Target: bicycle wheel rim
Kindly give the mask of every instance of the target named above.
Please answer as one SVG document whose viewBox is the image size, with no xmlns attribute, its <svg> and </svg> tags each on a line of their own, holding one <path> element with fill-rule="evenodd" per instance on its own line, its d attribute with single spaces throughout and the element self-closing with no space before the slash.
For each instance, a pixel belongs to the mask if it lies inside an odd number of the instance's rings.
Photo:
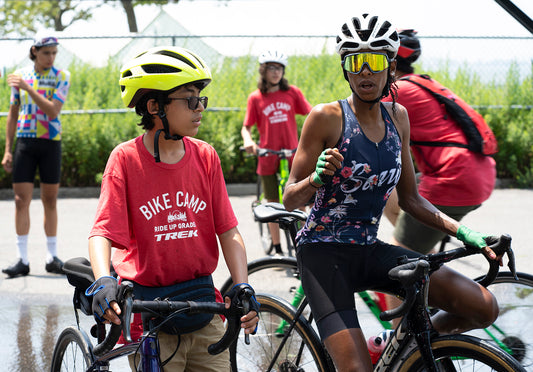
<svg viewBox="0 0 533 372">
<path fill-rule="evenodd" d="M 268 224 L 266 223 L 258 222 L 261 245 L 266 255 L 270 255 L 271 254 L 273 249 L 272 240 Z"/>
<path fill-rule="evenodd" d="M 258 293 L 267 293 L 284 299 L 291 303 L 294 297 L 294 292 L 300 285 L 299 277 L 296 260 L 295 258 L 285 257 L 263 257 L 253 261 L 248 264 L 248 282 L 254 289 Z M 228 292 L 233 285 L 230 277 L 220 288 L 222 295 Z"/>
<path fill-rule="evenodd" d="M 492 284 L 488 288 L 495 296 L 498 302 L 500 311 L 497 319 L 492 326 L 484 330 L 474 330 L 467 333 L 480 338 L 504 349 L 508 348 L 511 355 L 520 362 L 523 367 L 529 370 L 533 369 L 533 325 L 528 317 L 533 308 L 533 276 L 528 274 L 521 273 L 517 273 L 519 280 L 516 282 L 510 272 L 501 272 Z"/>
<path fill-rule="evenodd" d="M 258 294 L 257 299 L 261 304 L 257 334 L 250 337 L 250 345 L 244 344 L 244 337 L 242 333 L 237 340 L 230 348 L 230 356 L 233 372 L 246 372 L 269 371 L 285 372 L 294 371 L 328 371 L 333 370 L 331 365 L 326 356 L 325 351 L 316 334 L 305 320 L 301 317 L 288 338 L 277 359 L 272 363 L 275 354 L 281 343 L 283 332 L 280 327 L 282 320 L 289 321 L 294 318 L 294 309 L 281 299 L 277 299 L 269 295 Z M 273 364 L 272 369 L 268 369 L 271 363 Z"/>
<path fill-rule="evenodd" d="M 508 354 L 503 351 L 484 341 L 471 336 L 461 335 L 456 335 L 452 336 L 443 336 L 432 340 L 431 345 L 434 357 L 437 363 L 437 371 L 488 372 L 511 372 L 526 371 L 517 361 Z M 401 372 L 422 372 L 427 370 L 422 359 L 419 351 L 416 349 L 408 355 L 406 359 L 398 369 Z"/>
<path fill-rule="evenodd" d="M 73 327 L 70 327 L 63 330 L 59 337 L 55 347 L 52 359 L 52 372 L 80 372 L 85 371 L 93 364 L 92 354 L 90 351 L 90 343 L 87 336 L 79 330 Z"/>
</svg>

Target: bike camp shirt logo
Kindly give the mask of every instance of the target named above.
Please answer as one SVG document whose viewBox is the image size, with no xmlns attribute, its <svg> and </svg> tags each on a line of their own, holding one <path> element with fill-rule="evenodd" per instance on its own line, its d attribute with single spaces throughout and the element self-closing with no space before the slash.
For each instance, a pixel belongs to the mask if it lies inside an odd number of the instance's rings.
<svg viewBox="0 0 533 372">
<path fill-rule="evenodd" d="M 281 102 L 277 101 L 279 102 L 272 103 L 267 106 L 263 109 L 263 114 L 268 117 L 270 124 L 275 124 L 288 121 L 288 115 L 287 113 L 291 111 L 291 105 L 285 102 Z"/>
<path fill-rule="evenodd" d="M 187 211 L 197 214 L 207 208 L 207 203 L 195 195 L 178 191 L 175 195 L 175 202 L 172 201 L 171 194 L 165 193 L 159 196 L 153 198 L 139 207 L 139 211 L 143 214 L 147 221 L 162 213 L 166 213 L 166 224 L 163 224 L 154 226 L 154 237 L 157 242 L 198 237 L 198 231 L 195 221 L 188 221 L 187 216 Z"/>
</svg>

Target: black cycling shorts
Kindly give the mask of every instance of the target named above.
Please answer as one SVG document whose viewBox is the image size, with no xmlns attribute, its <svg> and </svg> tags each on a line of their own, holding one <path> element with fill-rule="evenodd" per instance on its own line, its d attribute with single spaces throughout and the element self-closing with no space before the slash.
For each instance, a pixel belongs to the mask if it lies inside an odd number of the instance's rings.
<svg viewBox="0 0 533 372">
<path fill-rule="evenodd" d="M 39 168 L 40 183 L 56 184 L 60 182 L 61 158 L 61 141 L 57 141 L 37 138 L 17 138 L 13 158 L 13 183 L 28 182 L 34 183 L 37 167 Z"/>
<path fill-rule="evenodd" d="M 419 253 L 379 241 L 371 245 L 358 245 L 335 243 L 317 243 L 305 244 L 297 248 L 297 255 L 302 284 L 305 293 L 309 301 L 322 340 L 339 331 L 349 328 L 360 328 L 355 306 L 354 293 L 365 290 L 375 290 L 402 295 L 403 291 L 399 282 L 392 280 L 388 277 L 389 270 L 397 265 L 397 260 L 399 256 L 418 257 Z"/>
</svg>

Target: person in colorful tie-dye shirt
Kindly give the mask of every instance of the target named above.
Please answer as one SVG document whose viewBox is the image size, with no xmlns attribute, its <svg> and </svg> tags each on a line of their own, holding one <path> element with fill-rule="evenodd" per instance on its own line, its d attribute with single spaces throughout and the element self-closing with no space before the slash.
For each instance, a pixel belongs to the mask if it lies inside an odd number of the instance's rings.
<svg viewBox="0 0 533 372">
<path fill-rule="evenodd" d="M 6 171 L 13 174 L 13 186 L 16 207 L 15 212 L 16 240 L 18 259 L 14 264 L 1 271 L 11 277 L 24 276 L 29 274 L 29 263 L 27 245 L 30 223 L 29 208 L 32 196 L 37 167 L 39 171 L 41 198 L 44 208 L 44 227 L 47 240 L 47 256 L 45 268 L 47 272 L 61 274 L 63 264 L 57 256 L 57 212 L 56 205 L 60 179 L 61 153 L 61 126 L 59 114 L 68 94 L 70 74 L 67 70 L 58 70 L 54 65 L 58 49 L 58 39 L 52 36 L 37 36 L 30 49 L 29 57 L 34 62 L 33 66 L 17 70 L 6 79 L 12 89 L 6 129 L 6 144 L 2 165 Z M 12 148 L 16 133 L 16 142 L 14 152 Z"/>
</svg>

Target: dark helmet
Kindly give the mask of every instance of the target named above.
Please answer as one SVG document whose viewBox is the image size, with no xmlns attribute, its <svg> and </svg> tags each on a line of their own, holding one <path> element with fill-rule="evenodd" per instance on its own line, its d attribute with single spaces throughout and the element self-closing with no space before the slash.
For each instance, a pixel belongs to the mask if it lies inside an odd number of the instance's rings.
<svg viewBox="0 0 533 372">
<path fill-rule="evenodd" d="M 398 52 L 397 58 L 399 61 L 404 60 L 407 64 L 411 64 L 415 62 L 419 57 L 421 53 L 421 49 L 419 40 L 416 35 L 417 31 L 409 29 L 399 31 L 400 45 Z"/>
</svg>

